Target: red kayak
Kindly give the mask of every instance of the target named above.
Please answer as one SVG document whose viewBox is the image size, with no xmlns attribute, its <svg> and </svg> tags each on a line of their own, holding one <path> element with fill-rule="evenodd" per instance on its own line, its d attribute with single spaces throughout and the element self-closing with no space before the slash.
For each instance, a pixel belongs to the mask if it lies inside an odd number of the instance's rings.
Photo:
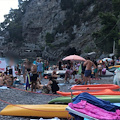
<svg viewBox="0 0 120 120">
<path fill-rule="evenodd" d="M 110 84 L 99 84 L 97 85 L 76 85 L 71 88 L 73 90 L 98 90 L 111 89 L 112 90 L 119 89 L 119 86 L 118 85 Z"/>
<path fill-rule="evenodd" d="M 92 95 L 120 95 L 120 91 L 113 91 L 109 89 L 104 89 L 104 90 L 92 92 L 88 92 L 87 90 L 87 93 L 88 93 Z M 63 96 L 71 96 L 71 93 L 71 92 L 65 92 L 57 91 L 57 93 Z M 81 93 L 86 92 L 86 91 L 74 91 L 76 92 L 72 92 L 72 96 L 73 95 L 79 95 Z"/>
</svg>

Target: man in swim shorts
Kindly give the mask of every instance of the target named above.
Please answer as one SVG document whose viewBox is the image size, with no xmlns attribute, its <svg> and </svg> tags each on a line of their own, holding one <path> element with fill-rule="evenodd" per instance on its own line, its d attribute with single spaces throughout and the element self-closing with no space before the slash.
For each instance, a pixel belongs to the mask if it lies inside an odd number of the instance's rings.
<svg viewBox="0 0 120 120">
<path fill-rule="evenodd" d="M 85 73 L 84 72 L 85 78 L 85 84 L 87 84 L 88 80 L 90 85 L 91 83 L 90 79 L 91 75 L 91 69 L 93 65 L 94 69 L 96 69 L 96 65 L 91 61 L 89 57 L 88 56 L 86 61 L 85 61 L 83 66 L 86 66 Z"/>
</svg>

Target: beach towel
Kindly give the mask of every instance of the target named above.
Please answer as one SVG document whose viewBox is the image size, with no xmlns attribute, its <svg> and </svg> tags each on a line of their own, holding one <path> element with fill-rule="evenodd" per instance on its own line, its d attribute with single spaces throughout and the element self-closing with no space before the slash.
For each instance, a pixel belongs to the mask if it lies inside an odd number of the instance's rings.
<svg viewBox="0 0 120 120">
<path fill-rule="evenodd" d="M 82 70 L 82 66 L 81 63 L 78 70 L 78 74 L 81 74 Z"/>
<path fill-rule="evenodd" d="M 74 98 L 73 99 L 73 104 L 77 104 L 78 103 L 82 100 L 84 100 L 91 104 L 92 104 L 108 111 L 110 111 L 114 112 L 118 109 L 120 109 L 120 107 L 113 105 L 108 101 L 105 101 L 101 99 L 99 99 L 92 95 L 88 93 L 85 92 L 80 94 Z"/>
<path fill-rule="evenodd" d="M 26 90 L 30 90 L 31 81 L 30 78 L 30 74 L 28 74 L 27 77 L 26 86 Z"/>
<path fill-rule="evenodd" d="M 82 100 L 80 100 L 82 101 L 76 104 L 70 103 L 68 104 L 71 109 L 72 107 L 72 109 L 81 113 L 83 113 L 94 118 L 96 118 L 102 120 L 120 120 L 120 110 L 119 109 L 114 112 L 110 112 L 105 110 L 101 108 L 91 104 L 86 101 Z"/>
<path fill-rule="evenodd" d="M 10 89 L 6 87 L 8 86 L 1 86 L 0 89 Z"/>
</svg>

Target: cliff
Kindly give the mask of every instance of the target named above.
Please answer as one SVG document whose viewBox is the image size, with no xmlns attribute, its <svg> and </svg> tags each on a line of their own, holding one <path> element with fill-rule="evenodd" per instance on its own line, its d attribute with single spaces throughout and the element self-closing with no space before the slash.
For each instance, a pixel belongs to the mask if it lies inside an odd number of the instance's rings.
<svg viewBox="0 0 120 120">
<path fill-rule="evenodd" d="M 86 52 L 90 52 L 95 51 L 98 53 L 100 53 L 99 49 L 96 46 L 93 39 L 92 34 L 97 31 L 100 30 L 101 26 L 99 16 L 99 12 L 103 12 L 110 11 L 111 9 L 111 0 L 31 0 L 32 1 L 26 6 L 26 10 L 22 19 L 22 28 L 23 26 L 22 33 L 24 41 L 24 42 L 23 46 L 18 48 L 18 51 L 20 51 L 27 47 L 29 49 L 32 51 L 31 56 L 41 56 L 46 59 L 48 58 L 52 60 L 61 58 L 67 55 L 72 54 L 77 54 L 79 55 Z M 26 56 L 26 54 L 22 52 L 20 52 L 21 57 L 22 56 Z"/>
</svg>

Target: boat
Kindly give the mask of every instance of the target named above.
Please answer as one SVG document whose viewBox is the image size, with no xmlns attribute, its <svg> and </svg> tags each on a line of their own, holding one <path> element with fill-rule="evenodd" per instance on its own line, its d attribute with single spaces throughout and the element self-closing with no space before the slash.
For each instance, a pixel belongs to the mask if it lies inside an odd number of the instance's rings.
<svg viewBox="0 0 120 120">
<path fill-rule="evenodd" d="M 103 100 L 108 101 L 112 103 L 120 103 L 120 95 L 97 95 L 94 97 L 96 97 Z M 72 101 L 71 97 L 60 97 L 53 99 L 47 103 L 52 104 L 57 103 L 61 103 L 64 104 L 62 103 L 66 104 L 70 103 Z M 74 95 L 73 97 L 75 97 Z"/>
<path fill-rule="evenodd" d="M 17 104 L 19 105 L 9 105 L 4 108 L 0 113 L 0 115 L 9 116 L 25 116 L 34 117 L 32 116 L 37 117 L 50 118 L 54 117 L 65 118 L 69 118 L 70 116 L 66 110 L 67 105 L 54 105 L 50 104 L 36 105 L 23 105 Z"/>
<path fill-rule="evenodd" d="M 120 95 L 120 91 L 113 91 L 110 89 L 104 89 L 104 90 L 92 92 L 88 92 L 87 90 L 87 92 L 92 95 Z M 63 96 L 71 96 L 71 94 L 74 95 L 79 95 L 79 94 L 84 92 L 86 91 L 81 91 L 69 92 L 65 92 L 57 91 L 57 93 Z"/>
<path fill-rule="evenodd" d="M 106 89 L 111 89 L 112 90 L 119 89 L 119 86 L 118 85 L 110 84 L 98 84 L 96 85 L 76 85 L 71 88 L 73 90 L 97 90 L 95 91 Z"/>
</svg>

